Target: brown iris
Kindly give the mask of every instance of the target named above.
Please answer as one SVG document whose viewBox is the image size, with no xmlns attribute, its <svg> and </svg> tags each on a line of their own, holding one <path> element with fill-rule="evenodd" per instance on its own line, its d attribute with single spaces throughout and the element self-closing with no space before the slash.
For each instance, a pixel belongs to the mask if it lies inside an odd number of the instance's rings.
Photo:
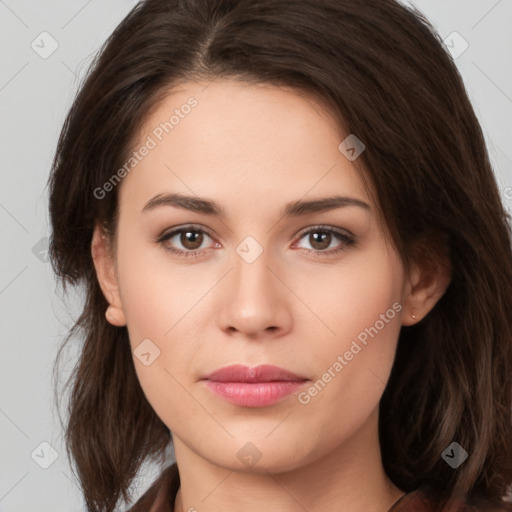
<svg viewBox="0 0 512 512">
<path fill-rule="evenodd" d="M 310 234 L 310 241 L 311 245 L 314 249 L 319 250 L 325 249 L 329 247 L 331 240 L 331 233 L 324 231 L 316 231 L 311 233 Z"/>
<path fill-rule="evenodd" d="M 204 236 L 202 232 L 196 230 L 187 230 L 183 230 L 180 236 L 180 241 L 186 249 L 194 250 L 200 247 L 203 241 Z M 192 245 L 187 245 L 190 243 Z"/>
</svg>

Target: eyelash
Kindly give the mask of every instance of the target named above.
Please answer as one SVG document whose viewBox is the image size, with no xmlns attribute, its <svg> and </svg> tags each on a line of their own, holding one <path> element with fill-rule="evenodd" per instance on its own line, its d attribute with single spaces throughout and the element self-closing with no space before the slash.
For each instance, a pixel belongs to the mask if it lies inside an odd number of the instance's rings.
<svg viewBox="0 0 512 512">
<path fill-rule="evenodd" d="M 314 226 L 301 233 L 298 240 L 300 240 L 311 233 L 320 232 L 333 234 L 343 242 L 341 246 L 337 248 L 328 250 L 303 249 L 309 253 L 313 253 L 314 257 L 322 257 L 326 255 L 330 256 L 344 252 L 347 248 L 356 244 L 355 238 L 335 228 L 322 226 Z M 165 250 L 179 257 L 198 257 L 202 255 L 199 250 L 191 251 L 183 251 L 164 244 L 167 240 L 171 239 L 176 235 L 186 231 L 201 232 L 213 238 L 209 231 L 200 227 L 191 225 L 182 227 L 160 236 L 154 241 L 162 245 Z"/>
</svg>

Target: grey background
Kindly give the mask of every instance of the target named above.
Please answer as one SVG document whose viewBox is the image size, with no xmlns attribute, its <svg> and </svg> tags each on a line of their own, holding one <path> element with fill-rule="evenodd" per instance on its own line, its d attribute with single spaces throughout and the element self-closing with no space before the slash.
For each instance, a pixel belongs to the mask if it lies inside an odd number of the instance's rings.
<svg viewBox="0 0 512 512">
<path fill-rule="evenodd" d="M 45 262 L 45 238 L 49 233 L 46 181 L 60 128 L 80 81 L 94 53 L 121 20 L 135 4 L 135 0 L 54 0 L 43 2 L 32 0 L 0 0 L 0 228 L 1 232 L 0 299 L 1 352 L 0 365 L 0 510 L 6 512 L 45 511 L 83 511 L 81 496 L 72 474 L 62 441 L 62 433 L 53 403 L 51 371 L 57 349 L 78 310 L 81 295 L 73 293 L 63 302 L 62 294 L 56 286 L 49 263 Z M 456 30 L 470 46 L 455 59 L 485 134 L 504 202 L 512 210 L 512 30 L 512 0 L 414 0 L 414 4 L 434 23 L 443 40 Z M 149 467 L 137 483 L 137 496 L 156 475 L 154 467 Z M 32 44 L 41 52 L 51 50 L 52 40 L 41 32 L 48 32 L 59 46 L 53 54 L 44 59 L 33 49 Z M 46 470 L 40 466 L 52 462 L 51 454 L 44 442 L 49 443 L 59 456 Z M 464 47 L 450 35 L 455 51 Z M 74 355 L 72 349 L 67 356 L 69 370 Z"/>
</svg>

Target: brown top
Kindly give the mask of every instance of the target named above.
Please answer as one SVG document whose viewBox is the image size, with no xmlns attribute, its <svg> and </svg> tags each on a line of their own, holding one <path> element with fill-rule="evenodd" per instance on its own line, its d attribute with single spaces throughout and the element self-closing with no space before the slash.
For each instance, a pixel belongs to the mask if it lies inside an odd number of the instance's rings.
<svg viewBox="0 0 512 512">
<path fill-rule="evenodd" d="M 166 468 L 141 498 L 129 509 L 125 512 L 173 512 L 176 496 L 180 486 L 180 479 L 176 462 Z M 427 498 L 421 488 L 403 495 L 387 512 L 432 512 L 434 509 L 431 502 Z M 464 499 L 452 504 L 448 512 L 512 512 L 512 505 L 504 505 L 503 508 L 476 506 L 471 506 Z"/>
</svg>

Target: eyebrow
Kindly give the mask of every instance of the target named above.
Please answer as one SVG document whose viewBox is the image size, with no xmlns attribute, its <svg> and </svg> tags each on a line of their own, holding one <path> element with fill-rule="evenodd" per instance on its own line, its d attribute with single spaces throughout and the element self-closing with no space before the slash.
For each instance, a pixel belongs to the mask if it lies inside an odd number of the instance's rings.
<svg viewBox="0 0 512 512">
<path fill-rule="evenodd" d="M 225 210 L 219 205 L 212 200 L 175 193 L 168 194 L 159 194 L 148 201 L 142 209 L 142 213 L 150 211 L 162 206 L 169 206 L 184 209 L 198 213 L 219 217 L 225 217 Z M 287 203 L 281 212 L 280 218 L 294 217 L 321 212 L 348 206 L 355 206 L 370 211 L 371 209 L 367 203 L 357 198 L 336 195 L 328 197 L 306 201 L 298 200 Z"/>
</svg>

